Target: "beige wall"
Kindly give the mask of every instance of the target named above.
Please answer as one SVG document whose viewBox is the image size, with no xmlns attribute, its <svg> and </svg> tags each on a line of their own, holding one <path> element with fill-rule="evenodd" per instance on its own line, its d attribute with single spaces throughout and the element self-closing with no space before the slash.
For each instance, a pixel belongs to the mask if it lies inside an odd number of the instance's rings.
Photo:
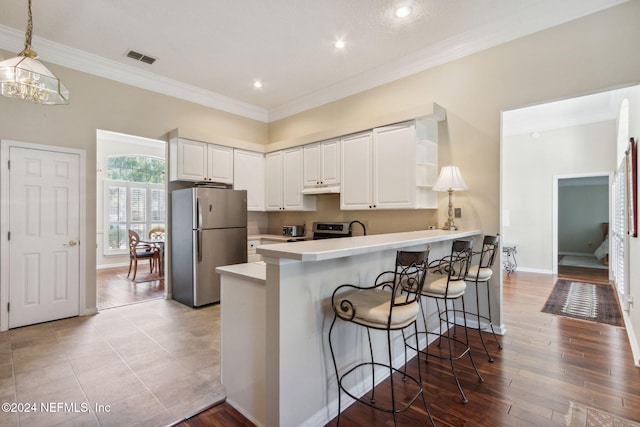
<svg viewBox="0 0 640 427">
<path fill-rule="evenodd" d="M 502 156 L 502 210 L 509 210 L 510 226 L 503 226 L 503 234 L 504 242 L 517 245 L 518 268 L 524 271 L 547 273 L 551 274 L 553 270 L 553 246 L 555 237 L 553 228 L 554 206 L 554 176 L 561 176 L 596 174 L 601 175 L 616 171 L 616 120 L 607 121 L 540 132 L 539 138 L 533 139 L 529 134 L 508 136 L 503 139 Z M 597 241 L 594 250 L 601 241 Z"/>
</svg>

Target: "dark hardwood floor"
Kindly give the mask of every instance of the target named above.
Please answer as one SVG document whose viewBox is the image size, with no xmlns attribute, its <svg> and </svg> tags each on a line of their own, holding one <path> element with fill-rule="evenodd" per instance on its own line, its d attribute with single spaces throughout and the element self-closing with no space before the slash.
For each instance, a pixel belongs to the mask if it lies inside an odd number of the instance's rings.
<svg viewBox="0 0 640 427">
<path fill-rule="evenodd" d="M 505 349 L 498 350 L 493 341 L 488 345 L 496 361 L 490 364 L 480 346 L 477 332 L 470 335 L 474 357 L 485 382 L 479 384 L 467 358 L 456 363 L 469 404 L 462 404 L 447 364 L 431 358 L 428 365 L 422 364 L 422 377 L 431 412 L 438 426 L 567 426 L 565 418 L 572 401 L 587 404 L 620 416 L 640 421 L 640 370 L 634 366 L 630 348 L 624 328 L 547 314 L 540 312 L 556 280 L 554 276 L 520 272 L 516 271 L 504 279 L 504 322 L 507 332 L 501 339 Z M 182 423 L 179 427 L 220 426 L 247 426 L 252 424 L 236 412 L 230 405 L 224 403 Z M 392 417 L 388 414 L 376 412 L 361 404 L 354 404 L 342 413 L 341 426 L 393 426 Z M 408 411 L 399 416 L 399 426 L 428 426 L 424 408 L 416 401 Z M 379 400 L 388 395 L 388 384 L 384 382 L 376 388 Z M 573 273 L 584 280 L 593 281 L 598 280 L 583 271 Z M 409 373 L 417 374 L 415 359 L 408 364 Z M 337 426 L 335 418 L 327 425 Z"/>
<path fill-rule="evenodd" d="M 127 277 L 128 267 L 118 267 L 98 269 L 96 273 L 97 303 L 98 310 L 106 309 L 164 297 L 164 276 L 159 275 L 157 272 L 150 273 L 148 264 L 140 263 L 135 282 Z"/>
<path fill-rule="evenodd" d="M 569 266 L 564 266 L 558 265 L 558 277 L 567 278 L 589 282 L 595 282 L 599 283 L 604 282 L 609 282 L 609 269 L 603 269 Z"/>
</svg>

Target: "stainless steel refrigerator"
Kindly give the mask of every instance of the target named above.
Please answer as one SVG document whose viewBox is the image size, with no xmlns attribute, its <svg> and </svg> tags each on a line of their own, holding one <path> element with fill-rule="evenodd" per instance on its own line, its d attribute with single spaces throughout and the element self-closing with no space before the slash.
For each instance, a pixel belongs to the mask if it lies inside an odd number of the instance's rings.
<svg viewBox="0 0 640 427">
<path fill-rule="evenodd" d="M 247 190 L 236 190 L 200 187 L 176 190 L 171 192 L 171 282 L 173 299 L 191 307 L 196 307 L 220 301 L 220 276 L 215 271 L 215 267 L 247 262 Z"/>
</svg>

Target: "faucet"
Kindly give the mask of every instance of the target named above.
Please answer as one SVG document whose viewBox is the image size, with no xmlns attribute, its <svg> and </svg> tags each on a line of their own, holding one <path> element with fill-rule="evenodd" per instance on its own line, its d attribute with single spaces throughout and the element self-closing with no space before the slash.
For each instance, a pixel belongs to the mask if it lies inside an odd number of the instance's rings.
<svg viewBox="0 0 640 427">
<path fill-rule="evenodd" d="M 359 224 L 362 227 L 363 231 L 363 235 L 367 235 L 365 225 L 361 222 L 356 220 L 349 222 L 349 232 L 351 235 L 352 229 L 352 225 L 355 223 Z"/>
</svg>

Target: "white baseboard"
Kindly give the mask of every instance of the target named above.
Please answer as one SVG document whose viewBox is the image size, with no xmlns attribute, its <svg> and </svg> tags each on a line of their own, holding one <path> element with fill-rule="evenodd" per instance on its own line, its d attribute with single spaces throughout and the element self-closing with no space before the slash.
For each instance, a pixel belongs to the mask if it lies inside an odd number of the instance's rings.
<svg viewBox="0 0 640 427">
<path fill-rule="evenodd" d="M 632 355 L 635 366 L 640 368 L 640 346 L 637 340 L 637 337 L 633 329 L 632 322 L 628 314 L 628 312 L 623 310 L 623 316 L 626 330 L 628 338 L 632 351 Z"/>
<path fill-rule="evenodd" d="M 518 266 L 516 270 L 517 271 L 532 273 L 546 274 L 551 275 L 553 274 L 553 270 L 541 269 L 537 269 L 522 267 Z"/>
<path fill-rule="evenodd" d="M 97 270 L 110 268 L 119 267 L 125 267 L 129 266 L 129 263 L 127 262 L 123 263 L 119 263 L 102 265 L 97 265 L 96 268 Z"/>
</svg>

